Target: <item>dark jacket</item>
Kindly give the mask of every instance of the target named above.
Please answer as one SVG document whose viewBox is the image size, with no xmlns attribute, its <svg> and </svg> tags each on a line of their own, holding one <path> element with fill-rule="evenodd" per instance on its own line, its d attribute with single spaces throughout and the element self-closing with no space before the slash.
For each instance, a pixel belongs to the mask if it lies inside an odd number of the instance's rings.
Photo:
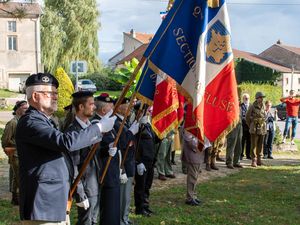
<svg viewBox="0 0 300 225">
<path fill-rule="evenodd" d="M 81 202 L 89 197 L 96 196 L 99 194 L 99 184 L 100 172 L 99 163 L 97 158 L 97 154 L 98 152 L 97 151 L 93 158 L 88 165 L 77 187 L 76 192 L 74 196 L 76 200 L 76 202 Z M 73 162 L 74 170 L 74 179 L 76 178 L 78 174 L 88 155 L 88 154 L 91 149 L 91 147 L 87 147 L 70 153 Z M 74 119 L 73 123 L 69 126 L 66 132 L 71 131 L 79 131 L 83 129 L 76 119 Z"/>
<path fill-rule="evenodd" d="M 112 157 L 112 158 L 105 177 L 103 183 L 103 187 L 116 187 L 120 185 L 120 178 L 119 180 L 120 174 L 120 164 L 118 151 L 114 157 Z M 104 134 L 101 142 L 100 143 L 99 149 L 102 149 L 99 151 L 98 149 L 99 155 L 99 159 L 101 167 L 100 170 L 100 176 L 102 176 L 105 166 L 109 157 L 109 153 L 108 152 L 109 148 L 109 144 L 115 141 L 115 138 L 117 134 L 115 129 L 111 130 L 113 131 Z M 96 114 L 91 120 L 92 124 L 98 120 L 99 121 L 102 119 Z M 119 150 L 120 148 L 119 143 L 117 146 Z M 116 125 L 113 127 L 116 128 Z"/>
<path fill-rule="evenodd" d="M 20 174 L 20 214 L 21 220 L 35 220 L 58 221 L 65 221 L 66 217 L 66 208 L 70 184 L 69 173 L 67 163 L 63 153 L 70 151 L 75 151 L 101 141 L 102 135 L 97 125 L 92 126 L 79 132 L 72 131 L 65 134 L 56 129 L 45 115 L 34 108 L 30 107 L 24 116 L 22 116 L 17 125 L 16 140 L 19 158 Z"/>
<path fill-rule="evenodd" d="M 136 164 L 142 163 L 145 165 L 152 165 L 155 155 L 155 140 L 154 138 L 155 136 L 149 123 L 141 125 L 140 132 L 136 135 L 137 137 L 136 159 Z"/>
<path fill-rule="evenodd" d="M 133 177 L 135 174 L 135 160 L 134 156 L 135 154 L 134 147 L 135 149 L 134 144 L 135 138 L 131 131 L 129 131 L 129 124 L 126 122 L 120 137 L 119 142 L 122 154 L 122 158 L 124 157 L 126 149 L 128 143 L 132 142 L 132 146 L 130 146 L 128 151 L 126 159 L 124 165 L 125 170 L 127 177 Z M 121 118 L 117 116 L 115 127 L 115 130 L 118 131 L 122 122 L 122 120 Z"/>
</svg>

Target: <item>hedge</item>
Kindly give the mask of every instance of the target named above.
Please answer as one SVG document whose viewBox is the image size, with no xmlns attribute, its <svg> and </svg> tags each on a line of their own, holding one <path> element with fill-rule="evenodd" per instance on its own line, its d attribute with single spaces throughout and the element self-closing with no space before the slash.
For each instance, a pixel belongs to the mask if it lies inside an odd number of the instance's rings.
<svg viewBox="0 0 300 225">
<path fill-rule="evenodd" d="M 251 103 L 255 101 L 255 95 L 257 91 L 263 92 L 263 94 L 267 97 L 263 100 L 271 100 L 271 101 L 273 105 L 276 105 L 280 103 L 280 99 L 282 96 L 282 87 L 278 86 L 275 86 L 267 84 L 256 84 L 248 82 L 244 83 L 240 83 L 242 84 L 238 85 L 238 91 L 240 99 L 241 100 L 242 96 L 244 93 L 248 93 L 250 96 L 250 101 Z"/>
</svg>

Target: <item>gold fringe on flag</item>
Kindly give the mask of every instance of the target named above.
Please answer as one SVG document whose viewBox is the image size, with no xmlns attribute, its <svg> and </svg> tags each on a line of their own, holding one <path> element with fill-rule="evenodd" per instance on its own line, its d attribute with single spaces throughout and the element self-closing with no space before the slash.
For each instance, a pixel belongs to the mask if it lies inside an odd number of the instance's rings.
<svg viewBox="0 0 300 225">
<path fill-rule="evenodd" d="M 219 7 L 220 3 L 219 5 L 219 0 L 207 0 L 208 2 L 208 7 L 213 8 L 215 8 Z"/>
</svg>

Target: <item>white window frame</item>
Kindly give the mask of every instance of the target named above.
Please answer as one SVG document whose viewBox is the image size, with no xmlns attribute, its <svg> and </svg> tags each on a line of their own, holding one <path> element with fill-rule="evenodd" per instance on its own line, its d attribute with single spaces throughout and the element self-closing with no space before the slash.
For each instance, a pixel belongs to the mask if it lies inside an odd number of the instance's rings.
<svg viewBox="0 0 300 225">
<path fill-rule="evenodd" d="M 8 50 L 11 51 L 17 51 L 18 49 L 18 39 L 16 35 L 8 35 L 7 42 L 8 40 L 7 44 L 8 42 Z M 12 47 L 11 49 L 10 47 L 10 43 Z M 15 43 L 13 40 L 13 39 L 15 39 Z M 11 41 L 12 40 L 12 43 Z"/>
<path fill-rule="evenodd" d="M 8 31 L 11 32 L 17 32 L 17 26 L 16 21 L 8 21 Z"/>
</svg>

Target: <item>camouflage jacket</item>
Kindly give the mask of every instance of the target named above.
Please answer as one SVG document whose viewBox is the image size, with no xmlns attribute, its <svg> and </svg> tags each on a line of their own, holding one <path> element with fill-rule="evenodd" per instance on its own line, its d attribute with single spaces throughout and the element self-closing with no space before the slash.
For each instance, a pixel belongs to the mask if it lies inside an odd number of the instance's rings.
<svg viewBox="0 0 300 225">
<path fill-rule="evenodd" d="M 246 122 L 249 127 L 249 130 L 250 134 L 264 135 L 267 133 L 266 124 L 266 114 L 264 106 L 264 104 L 261 105 L 260 106 L 256 100 L 249 108 L 246 114 Z"/>
</svg>

